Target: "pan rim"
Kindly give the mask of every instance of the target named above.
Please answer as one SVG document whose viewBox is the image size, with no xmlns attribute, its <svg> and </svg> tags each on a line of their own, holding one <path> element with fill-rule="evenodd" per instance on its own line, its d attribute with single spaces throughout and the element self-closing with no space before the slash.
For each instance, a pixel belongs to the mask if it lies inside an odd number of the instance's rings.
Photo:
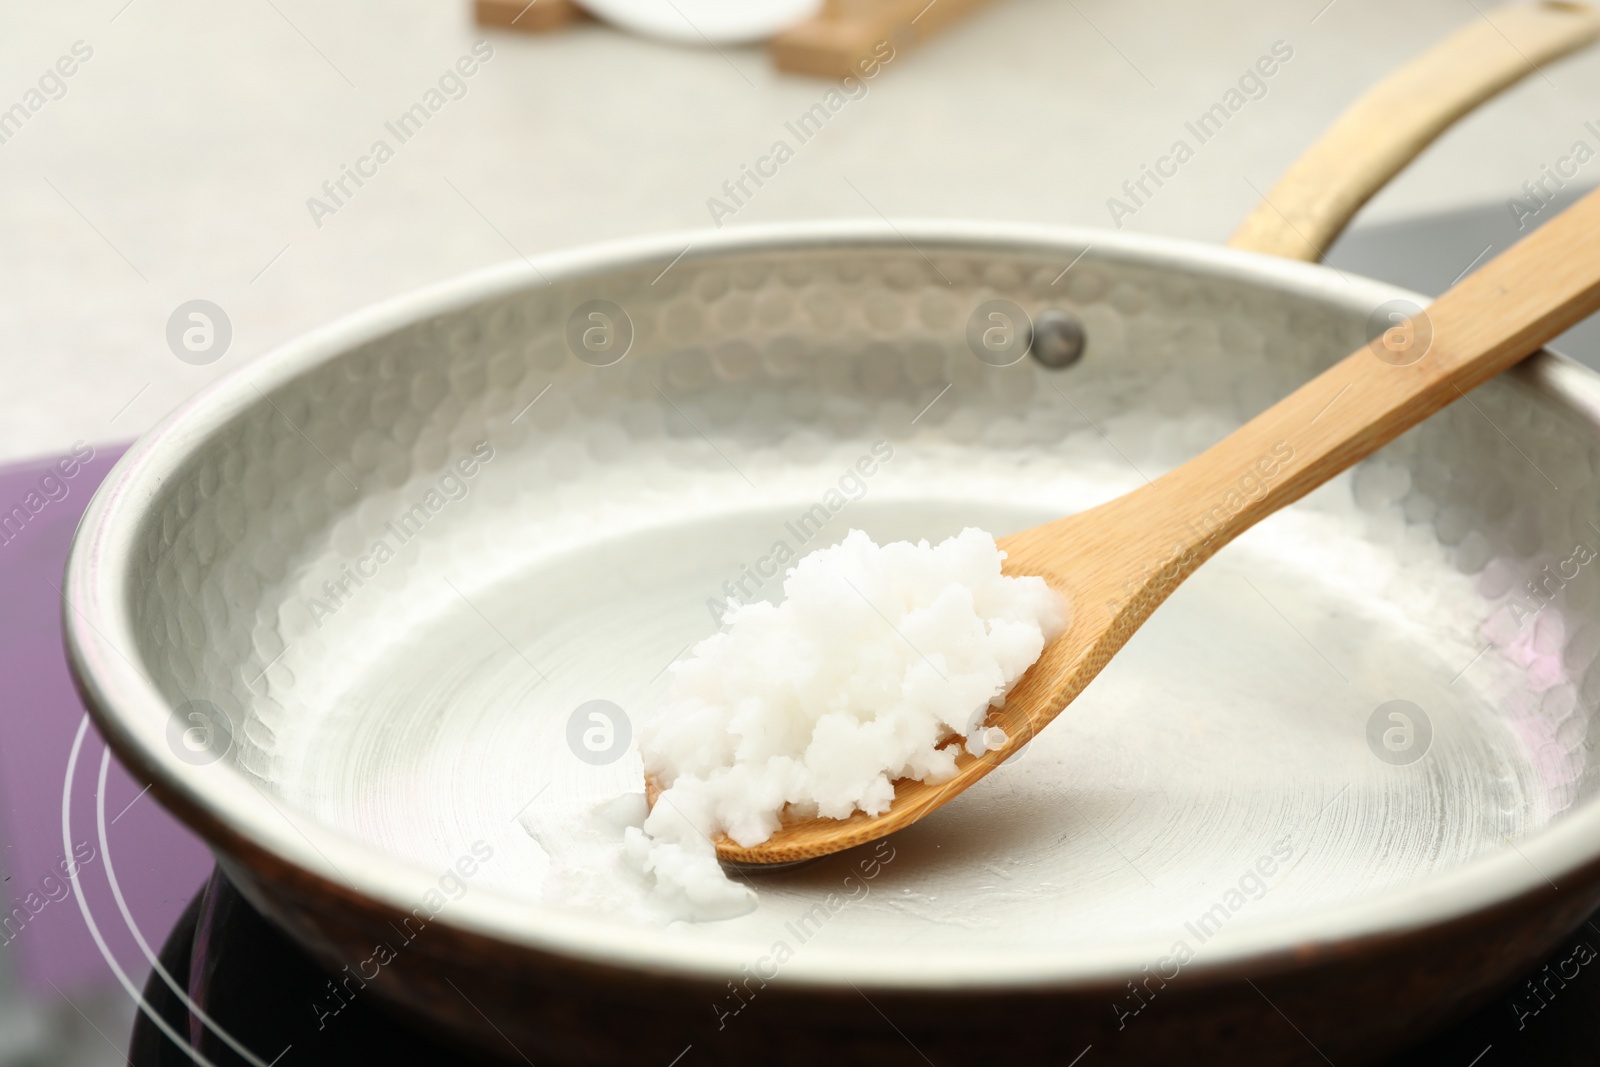
<svg viewBox="0 0 1600 1067">
<path fill-rule="evenodd" d="M 691 250 L 712 254 L 789 251 L 813 248 L 969 247 L 981 251 L 1100 251 L 1102 256 L 1229 277 L 1332 303 L 1371 306 L 1396 297 L 1429 303 L 1427 296 L 1325 267 L 1179 239 L 1131 235 L 1093 229 L 982 222 L 911 220 L 790 223 L 640 237 L 491 266 L 384 301 L 285 343 L 218 379 L 173 411 L 127 450 L 90 501 L 72 543 L 63 586 L 63 628 L 74 682 L 110 747 L 183 820 L 229 857 L 268 859 L 319 890 L 404 913 L 433 885 L 438 873 L 382 853 L 380 849 L 269 803 L 225 763 L 197 768 L 178 759 L 163 741 L 171 708 L 122 650 L 137 647 L 126 580 L 139 518 L 164 478 L 213 433 L 272 390 L 325 361 L 404 326 L 528 288 L 542 276 L 553 283 L 672 259 Z M 1421 933 L 1541 894 L 1562 880 L 1573 894 L 1600 872 L 1600 799 L 1591 798 L 1523 841 L 1394 891 L 1330 909 L 1223 930 L 1184 969 L 1198 983 L 1285 957 L 1345 953 L 1357 942 Z M 915 969 L 879 950 L 814 945 L 784 965 L 785 984 L 817 988 L 869 987 L 884 990 L 1009 990 L 1114 985 L 1172 950 L 1164 937 L 1063 951 L 1058 947 L 918 952 Z M 721 979 L 750 961 L 739 943 L 694 943 L 666 930 L 631 928 L 480 888 L 451 903 L 431 921 L 467 934 L 582 963 L 684 978 Z M 1600 429 L 1600 375 L 1545 350 L 1512 371 L 1517 379 Z"/>
</svg>

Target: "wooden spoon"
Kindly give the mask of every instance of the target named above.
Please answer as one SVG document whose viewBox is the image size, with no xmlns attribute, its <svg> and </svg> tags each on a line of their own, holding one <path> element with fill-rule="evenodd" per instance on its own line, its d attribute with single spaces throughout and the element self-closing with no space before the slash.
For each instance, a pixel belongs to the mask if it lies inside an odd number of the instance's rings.
<svg viewBox="0 0 1600 1067">
<path fill-rule="evenodd" d="M 744 865 L 790 862 L 844 850 L 905 827 L 963 792 L 1017 751 L 1079 694 L 1162 601 L 1206 559 L 1249 527 L 1347 469 L 1408 428 L 1537 350 L 1547 341 L 1600 308 L 1600 191 L 1593 192 L 1441 296 L 1427 309 L 1341 361 L 1184 465 L 1109 503 L 1001 539 L 1007 574 L 1042 576 L 1072 602 L 1072 621 L 988 719 L 1010 738 L 1003 748 L 974 758 L 961 750 L 954 778 L 935 784 L 900 780 L 891 809 L 882 815 L 788 821 L 766 842 L 746 849 L 723 837 L 716 842 L 719 859 Z"/>
</svg>

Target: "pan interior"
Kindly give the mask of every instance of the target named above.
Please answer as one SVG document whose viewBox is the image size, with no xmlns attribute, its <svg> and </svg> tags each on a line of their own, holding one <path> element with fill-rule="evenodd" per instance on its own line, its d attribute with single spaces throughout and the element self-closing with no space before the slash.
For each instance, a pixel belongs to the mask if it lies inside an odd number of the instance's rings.
<svg viewBox="0 0 1600 1067">
<path fill-rule="evenodd" d="M 572 852 L 594 800 L 642 787 L 636 752 L 609 759 L 573 739 L 573 715 L 589 701 L 610 701 L 622 732 L 667 694 L 670 663 L 715 628 L 713 606 L 729 596 L 777 597 L 779 561 L 864 529 L 878 539 L 939 538 L 975 524 L 1000 535 L 1111 498 L 1191 456 L 1361 342 L 1378 287 L 1325 290 L 1122 252 L 1074 248 L 1009 248 L 926 242 L 719 252 L 581 273 L 438 315 L 320 363 L 228 422 L 165 486 L 147 521 L 138 606 L 143 656 L 176 708 L 202 701 L 229 716 L 228 761 L 290 809 L 430 871 L 447 871 L 479 841 L 493 849 L 470 885 L 543 900 L 552 855 Z M 735 941 L 756 959 L 815 940 L 875 953 L 1091 947 L 1172 938 L 1199 952 L 1220 931 L 1378 897 L 1533 834 L 1593 792 L 1586 733 L 1597 695 L 1596 534 L 1581 504 L 1597 461 L 1592 427 L 1526 374 L 1494 381 L 1228 547 L 1176 593 L 1079 700 L 1017 758 L 956 802 L 886 843 L 758 878 L 759 909 L 737 920 L 674 926 L 683 940 Z M 1089 339 L 1083 360 L 1064 370 L 980 362 L 965 339 L 973 311 L 989 300 L 1079 315 Z M 624 359 L 577 358 L 591 300 L 633 336 Z M 601 910 L 614 923 L 646 921 L 624 909 Z"/>
</svg>

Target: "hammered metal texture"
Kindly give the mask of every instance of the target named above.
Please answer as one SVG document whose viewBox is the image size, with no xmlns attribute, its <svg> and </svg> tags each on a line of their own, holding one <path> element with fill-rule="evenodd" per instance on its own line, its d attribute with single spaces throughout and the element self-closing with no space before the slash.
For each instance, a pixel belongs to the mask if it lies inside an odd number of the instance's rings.
<svg viewBox="0 0 1600 1067">
<path fill-rule="evenodd" d="M 639 785 L 636 753 L 597 765 L 567 744 L 568 719 L 579 703 L 605 698 L 635 717 L 667 691 L 666 666 L 716 626 L 707 604 L 729 594 L 776 596 L 778 582 L 757 573 L 778 542 L 809 551 L 858 526 L 878 537 L 940 537 L 972 523 L 1002 534 L 1106 499 L 1189 458 L 1360 343 L 1372 304 L 1364 290 L 1342 300 L 1114 250 L 1034 249 L 887 238 L 858 246 L 700 251 L 541 284 L 418 321 L 272 388 L 193 451 L 144 508 L 137 564 L 128 575 L 143 664 L 174 708 L 199 700 L 223 709 L 233 741 L 223 759 L 285 809 L 431 872 L 445 871 L 478 840 L 494 847 L 471 889 L 538 902 L 588 803 Z M 1291 856 L 1223 913 L 1227 936 L 1381 899 L 1534 835 L 1596 792 L 1587 736 L 1600 693 L 1600 594 L 1578 546 L 1600 548 L 1597 435 L 1589 418 L 1526 372 L 1493 381 L 1226 549 L 1187 584 L 1065 715 L 1010 765 L 894 843 L 895 859 L 806 946 L 847 992 L 854 959 L 963 970 L 1043 948 L 1068 956 L 1186 938 L 1202 960 L 1210 938 L 1186 933 L 1285 840 Z M 755 962 L 853 873 L 850 856 L 763 878 L 759 911 L 735 921 L 673 929 L 674 944 L 731 946 Z M 980 362 L 964 334 L 973 309 L 992 299 L 1078 316 L 1089 338 L 1084 358 L 1064 370 Z M 318 928 L 266 863 L 236 864 L 252 895 L 334 963 L 358 942 L 352 932 Z M 624 308 L 634 339 L 620 362 L 596 367 L 573 354 L 568 317 L 595 299 Z M 1414 763 L 1385 757 L 1369 726 L 1379 707 L 1400 699 L 1422 710 L 1432 739 Z M 1401 1005 L 1321 1038 L 1336 1060 L 1403 1041 L 1412 1015 Z M 389 993 L 470 1032 L 481 1023 L 413 971 L 413 986 Z M 847 500 L 809 540 L 793 524 L 834 490 Z M 856 490 L 840 481 L 881 440 L 894 450 Z M 500 1019 L 534 1050 L 557 1046 L 547 1030 Z M 1481 960 L 1458 994 L 1486 988 L 1496 963 Z M 548 986 L 533 964 L 504 948 L 531 986 Z M 1122 990 L 1093 992 L 1108 1022 Z M 623 1043 L 594 1063 L 640 1054 Z"/>
</svg>

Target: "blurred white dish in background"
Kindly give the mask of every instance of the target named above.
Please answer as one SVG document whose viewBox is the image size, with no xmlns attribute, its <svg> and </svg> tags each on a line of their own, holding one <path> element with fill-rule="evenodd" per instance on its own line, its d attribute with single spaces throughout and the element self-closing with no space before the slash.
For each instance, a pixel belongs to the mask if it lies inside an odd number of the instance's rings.
<svg viewBox="0 0 1600 1067">
<path fill-rule="evenodd" d="M 824 0 L 577 0 L 581 5 L 596 17 L 640 34 L 685 43 L 746 43 L 764 39 L 819 12 Z"/>
</svg>

